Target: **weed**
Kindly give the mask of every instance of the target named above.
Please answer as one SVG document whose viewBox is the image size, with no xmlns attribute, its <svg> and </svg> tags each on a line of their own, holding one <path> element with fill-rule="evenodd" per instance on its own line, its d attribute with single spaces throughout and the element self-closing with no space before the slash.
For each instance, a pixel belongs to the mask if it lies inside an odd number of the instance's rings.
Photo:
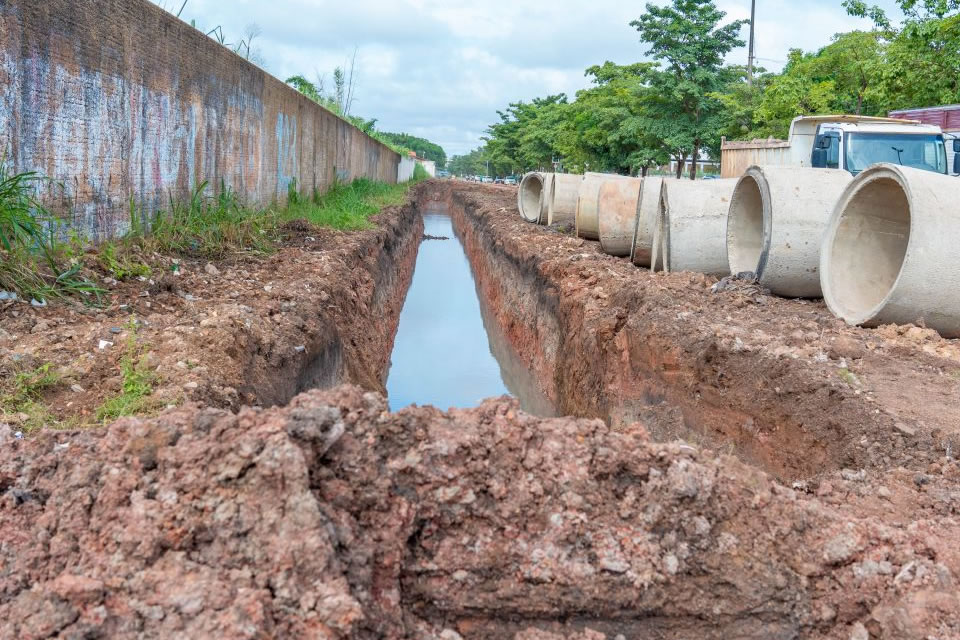
<svg viewBox="0 0 960 640">
<path fill-rule="evenodd" d="M 5 162 L 0 161 L 0 288 L 16 291 L 23 296 L 43 301 L 49 298 L 79 296 L 87 302 L 95 300 L 100 303 L 104 292 L 80 273 L 82 266 L 74 260 L 63 261 L 60 254 L 65 253 L 58 244 L 56 234 L 57 220 L 39 203 L 34 194 L 39 185 L 50 181 L 32 172 L 13 174 L 7 168 Z"/>
<path fill-rule="evenodd" d="M 413 178 L 413 182 L 418 182 L 429 179 L 430 176 L 424 167 L 418 161 L 414 167 Z"/>
<path fill-rule="evenodd" d="M 148 368 L 146 355 L 138 339 L 137 323 L 134 318 L 127 324 L 128 332 L 126 351 L 120 362 L 122 381 L 121 393 L 108 399 L 97 409 L 96 416 L 97 421 L 108 421 L 121 417 L 139 414 L 149 408 L 148 396 L 152 394 L 156 376 Z"/>
<path fill-rule="evenodd" d="M 18 415 L 21 432 L 28 433 L 57 422 L 40 400 L 44 392 L 63 383 L 63 375 L 54 369 L 52 363 L 46 363 L 34 369 L 15 373 L 5 391 L 0 397 L 0 414 Z"/>
<path fill-rule="evenodd" d="M 187 202 L 176 202 L 171 197 L 169 210 L 164 213 L 158 213 L 153 219 L 150 233 L 138 238 L 143 249 L 160 253 L 194 256 L 212 259 L 221 258 L 230 253 L 247 253 L 264 254 L 272 250 L 272 233 L 275 226 L 275 215 L 268 211 L 245 208 L 240 202 L 236 194 L 222 183 L 218 194 L 214 197 L 207 194 L 209 184 L 205 181 L 196 188 Z"/>
<path fill-rule="evenodd" d="M 837 371 L 837 375 L 846 383 L 851 386 L 860 386 L 860 381 L 858 377 L 847 368 L 842 368 Z"/>
<path fill-rule="evenodd" d="M 133 277 L 145 277 L 151 275 L 151 268 L 147 264 L 131 258 L 126 251 L 118 251 L 118 244 L 109 242 L 101 246 L 98 251 L 98 260 L 101 266 L 117 280 L 124 280 Z"/>
<path fill-rule="evenodd" d="M 366 229 L 372 227 L 369 218 L 379 213 L 384 207 L 403 204 L 410 184 L 400 184 L 392 185 L 359 178 L 348 184 L 336 183 L 323 196 L 314 191 L 314 197 L 309 201 L 301 198 L 296 204 L 292 204 L 281 214 L 284 219 L 292 219 L 303 218 L 314 224 L 342 230 Z"/>
</svg>

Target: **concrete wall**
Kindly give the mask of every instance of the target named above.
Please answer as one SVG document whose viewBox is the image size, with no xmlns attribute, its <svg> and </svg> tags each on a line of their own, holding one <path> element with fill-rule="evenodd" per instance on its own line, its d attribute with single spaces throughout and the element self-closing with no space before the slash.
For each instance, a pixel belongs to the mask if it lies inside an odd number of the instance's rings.
<svg viewBox="0 0 960 640">
<path fill-rule="evenodd" d="M 398 182 L 406 182 L 412 179 L 417 162 L 414 158 L 408 157 L 401 157 L 400 160 L 398 170 Z"/>
<path fill-rule="evenodd" d="M 204 179 L 218 186 L 222 180 L 252 205 L 285 200 L 292 180 L 301 191 L 324 190 L 333 182 L 363 176 L 391 183 L 396 181 L 399 155 L 178 19 L 143 0 L 0 0 L 0 153 L 16 171 L 36 171 L 55 180 L 44 196 L 50 206 L 72 216 L 75 225 L 94 238 L 123 232 L 129 225 L 130 199 L 150 210 L 164 208 L 170 197 L 183 198 Z"/>
<path fill-rule="evenodd" d="M 418 159 L 417 162 L 424 168 L 428 175 L 432 177 L 436 177 L 436 165 L 435 161 L 433 161 L 422 159 Z"/>
</svg>

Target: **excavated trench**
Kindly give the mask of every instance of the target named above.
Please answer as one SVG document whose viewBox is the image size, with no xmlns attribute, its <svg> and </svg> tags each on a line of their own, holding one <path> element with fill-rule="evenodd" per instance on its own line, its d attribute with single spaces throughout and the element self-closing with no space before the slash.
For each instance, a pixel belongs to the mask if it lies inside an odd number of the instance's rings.
<svg viewBox="0 0 960 640">
<path fill-rule="evenodd" d="M 783 478 L 805 478 L 874 459 L 848 445 L 865 433 L 877 442 L 885 424 L 859 396 L 830 385 L 815 387 L 812 370 L 792 359 L 767 358 L 710 325 L 684 326 L 693 312 L 666 309 L 666 301 L 702 297 L 710 284 L 678 275 L 658 279 L 565 234 L 528 226 L 507 205 L 514 193 L 434 182 L 415 189 L 412 204 L 383 213 L 376 229 L 290 249 L 274 267 L 299 275 L 306 260 L 323 290 L 279 300 L 251 287 L 262 303 L 261 325 L 209 324 L 198 345 L 214 355 L 222 344 L 237 352 L 209 377 L 236 384 L 245 403 L 282 406 L 233 412 L 191 404 L 152 419 L 120 421 L 101 433 L 73 433 L 65 446 L 58 432 L 13 444 L 0 459 L 1 514 L 0 589 L 0 637 L 130 637 L 148 628 L 144 637 L 283 637 L 566 640 L 633 638 L 896 638 L 953 637 L 958 599 L 951 572 L 958 566 L 952 468 L 887 475 L 882 503 L 864 474 L 835 474 L 812 494 L 777 483 L 760 468 Z M 450 285 L 475 297 L 470 340 L 497 363 L 499 382 L 526 406 L 494 399 L 474 409 L 407 408 L 392 413 L 376 391 L 388 388 L 392 352 L 397 373 L 404 312 L 425 266 L 424 215 L 446 217 L 455 236 L 442 242 L 470 272 Z M 875 467 L 890 466 L 897 449 L 887 445 Z M 731 324 L 739 311 L 702 310 Z M 425 295 L 450 296 L 427 277 Z M 600 420 L 535 417 L 554 412 Z M 914 456 L 926 446 L 918 436 L 911 441 Z M 342 384 L 331 391 L 295 394 Z"/>
</svg>

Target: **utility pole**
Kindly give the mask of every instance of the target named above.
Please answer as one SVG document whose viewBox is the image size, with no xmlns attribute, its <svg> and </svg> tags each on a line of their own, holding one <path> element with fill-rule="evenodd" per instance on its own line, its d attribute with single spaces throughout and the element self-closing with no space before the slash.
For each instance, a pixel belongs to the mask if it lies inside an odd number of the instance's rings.
<svg viewBox="0 0 960 640">
<path fill-rule="evenodd" d="M 749 37 L 748 65 L 748 70 L 747 75 L 748 85 L 752 87 L 753 79 L 754 57 L 754 43 L 755 21 L 755 10 L 756 0 L 751 0 L 750 34 Z"/>
</svg>

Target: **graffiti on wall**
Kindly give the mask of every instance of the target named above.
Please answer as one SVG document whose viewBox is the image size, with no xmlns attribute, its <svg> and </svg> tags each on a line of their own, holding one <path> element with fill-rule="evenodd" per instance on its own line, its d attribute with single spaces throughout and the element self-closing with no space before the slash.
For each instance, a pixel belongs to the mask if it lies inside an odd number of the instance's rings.
<svg viewBox="0 0 960 640">
<path fill-rule="evenodd" d="M 175 64 L 146 55 L 156 49 L 157 31 L 137 25 L 113 25 L 136 36 L 107 42 L 97 36 L 97 29 L 120 19 L 107 2 L 54 0 L 45 3 L 51 12 L 66 11 L 75 19 L 67 25 L 76 32 L 62 33 L 26 0 L 8 0 L 0 5 L 0 154 L 17 171 L 35 171 L 52 179 L 43 197 L 50 206 L 70 216 L 75 227 L 92 238 L 118 234 L 129 229 L 131 202 L 139 211 L 163 210 L 172 199 L 184 199 L 205 180 L 213 191 L 227 186 L 252 205 L 285 199 L 290 184 L 323 190 L 341 171 L 345 180 L 362 175 L 385 181 L 395 181 L 399 156 L 349 125 L 163 11 L 144 2 L 139 14 L 160 24 L 165 36 L 181 41 L 161 43 L 170 54 L 191 50 Z M 183 62 L 202 58 L 203 67 Z M 100 66 L 112 60 L 109 72 Z"/>
</svg>

